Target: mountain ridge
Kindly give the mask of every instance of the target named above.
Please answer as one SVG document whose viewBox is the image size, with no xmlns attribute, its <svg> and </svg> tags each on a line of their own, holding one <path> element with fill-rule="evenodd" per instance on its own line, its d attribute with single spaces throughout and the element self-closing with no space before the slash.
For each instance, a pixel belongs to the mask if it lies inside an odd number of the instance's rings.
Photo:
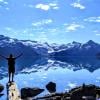
<svg viewBox="0 0 100 100">
<path fill-rule="evenodd" d="M 81 56 L 86 56 L 86 54 L 91 52 L 96 52 L 92 54 L 91 53 L 91 57 L 93 54 L 93 57 L 96 53 L 100 52 L 100 44 L 93 41 L 94 40 L 89 40 L 89 41 L 85 43 L 81 43 L 74 41 L 72 43 L 68 43 L 59 45 L 54 43 L 55 44 L 48 44 L 47 42 L 43 43 L 37 41 L 25 40 L 20 40 L 12 38 L 2 35 L 0 35 L 0 46 L 1 50 L 3 48 L 7 48 L 7 50 L 11 51 L 9 52 L 8 53 L 8 54 L 14 51 L 12 50 L 8 50 L 12 48 L 13 48 L 17 49 L 18 51 L 14 50 L 17 52 L 20 51 L 21 53 L 21 51 L 22 50 L 24 53 L 23 48 L 26 48 L 27 50 L 27 53 L 29 53 L 29 52 L 32 53 L 33 50 L 36 57 L 37 56 L 48 56 L 50 53 L 50 55 L 54 55 L 54 57 L 56 53 L 60 53 L 62 52 L 64 53 L 65 51 L 65 56 L 67 51 L 68 55 L 70 54 L 70 56 L 79 56 L 83 55 Z M 31 51 L 28 52 L 28 50 L 29 50 Z M 21 50 L 20 50 L 18 49 L 21 49 Z M 30 55 L 32 54 L 30 54 L 28 54 Z M 90 54 L 88 55 L 90 56 Z"/>
</svg>

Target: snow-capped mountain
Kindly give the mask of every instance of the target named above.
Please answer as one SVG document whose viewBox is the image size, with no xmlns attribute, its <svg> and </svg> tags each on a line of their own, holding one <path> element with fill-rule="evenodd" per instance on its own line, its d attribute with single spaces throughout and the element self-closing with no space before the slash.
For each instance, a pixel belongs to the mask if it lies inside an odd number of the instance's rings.
<svg viewBox="0 0 100 100">
<path fill-rule="evenodd" d="M 39 55 L 43 56 L 47 56 L 48 54 L 48 52 L 52 52 L 54 50 L 46 43 L 41 43 L 36 41 L 26 40 L 19 40 L 3 36 L 4 35 L 0 35 L 0 53 L 3 54 L 8 55 L 6 54 L 12 53 L 16 54 L 21 52 L 25 52 L 23 53 L 28 56 L 28 55 L 31 56 L 29 55 L 33 56 L 31 55 L 36 56 L 41 56 Z"/>
<path fill-rule="evenodd" d="M 61 57 L 76 56 L 95 56 L 96 54 L 100 52 L 100 44 L 93 42 L 95 41 L 90 40 L 86 43 L 83 44 L 78 42 L 73 41 L 72 43 L 64 44 L 61 45 L 55 44 L 42 43 L 40 42 L 28 40 L 19 40 L 11 38 L 1 35 L 0 36 L 0 54 L 8 55 L 10 53 L 14 53 L 16 55 L 19 53 L 23 52 L 26 56 L 43 56 L 41 57 L 46 56 L 50 56 L 48 55 L 59 57 L 57 56 Z"/>
<path fill-rule="evenodd" d="M 51 56 L 52 56 L 56 59 L 59 59 L 60 60 L 64 58 L 65 60 L 69 57 L 95 57 L 100 51 L 100 44 L 93 42 L 95 41 L 90 40 L 89 41 L 83 44 L 81 43 L 75 42 L 69 43 L 64 46 L 65 45 L 62 45 L 58 47 L 53 46 L 53 47 L 55 50 L 56 51 L 52 53 Z"/>
</svg>

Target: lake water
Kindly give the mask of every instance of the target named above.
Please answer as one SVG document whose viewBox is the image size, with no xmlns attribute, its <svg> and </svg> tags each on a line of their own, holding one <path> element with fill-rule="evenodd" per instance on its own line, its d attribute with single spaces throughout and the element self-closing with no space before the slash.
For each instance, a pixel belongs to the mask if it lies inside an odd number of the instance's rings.
<svg viewBox="0 0 100 100">
<path fill-rule="evenodd" d="M 67 91 L 72 88 L 76 86 L 82 85 L 83 83 L 88 84 L 94 84 L 100 86 L 100 61 L 97 59 L 91 59 L 84 61 L 80 60 L 73 60 L 66 62 L 56 61 L 48 59 L 47 58 L 47 63 L 37 64 L 36 63 L 33 65 L 29 67 L 25 67 L 17 72 L 14 79 L 17 84 L 19 89 L 23 88 L 24 87 L 39 87 L 45 89 L 45 90 L 41 95 L 47 94 L 48 93 L 45 87 L 46 84 L 51 81 L 56 83 L 57 87 L 57 92 L 62 92 Z M 5 74 L 2 75 L 0 82 L 2 84 L 5 86 L 8 81 L 7 73 L 5 69 Z M 0 98 L 0 100 L 6 100 L 6 86 L 5 89 L 3 92 L 5 95 Z M 2 71 L 2 66 L 1 68 L 1 73 Z"/>
</svg>

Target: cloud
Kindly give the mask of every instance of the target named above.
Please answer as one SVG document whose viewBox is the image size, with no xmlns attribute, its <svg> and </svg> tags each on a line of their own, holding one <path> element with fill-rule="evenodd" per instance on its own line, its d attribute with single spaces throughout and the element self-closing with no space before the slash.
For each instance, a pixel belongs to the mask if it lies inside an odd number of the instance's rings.
<svg viewBox="0 0 100 100">
<path fill-rule="evenodd" d="M 100 33 L 97 33 L 96 36 L 100 36 Z"/>
<path fill-rule="evenodd" d="M 8 5 L 8 2 L 4 1 L 3 3 L 6 5 Z"/>
<path fill-rule="evenodd" d="M 6 6 L 8 6 L 8 2 L 4 0 L 0 0 L 0 8 L 4 7 L 6 10 L 11 10 Z"/>
<path fill-rule="evenodd" d="M 59 9 L 58 4 L 56 3 L 49 3 L 49 6 L 53 9 Z"/>
<path fill-rule="evenodd" d="M 35 5 L 35 8 L 40 9 L 47 11 L 51 9 L 57 10 L 58 8 L 59 10 L 58 4 L 54 3 L 51 3 L 47 4 L 39 4 Z"/>
<path fill-rule="evenodd" d="M 38 22 L 34 22 L 33 21 L 32 26 L 40 26 L 50 24 L 54 21 L 51 19 L 46 19 Z"/>
<path fill-rule="evenodd" d="M 84 19 L 84 21 L 91 22 L 93 22 L 100 23 L 100 16 L 96 17 L 91 17 Z"/>
<path fill-rule="evenodd" d="M 4 9 L 9 10 L 11 9 L 8 7 Z"/>
<path fill-rule="evenodd" d="M 73 23 L 68 25 L 67 24 L 66 32 L 75 31 L 79 28 L 84 28 L 84 26 L 79 24 Z"/>
<path fill-rule="evenodd" d="M 8 2 L 4 0 L 0 0 L 0 3 L 7 5 L 8 3 Z"/>
<path fill-rule="evenodd" d="M 5 30 L 8 31 L 12 31 L 12 28 L 10 27 L 5 27 Z"/>
<path fill-rule="evenodd" d="M 97 30 L 92 31 L 95 33 L 96 33 L 100 32 Z"/>
<path fill-rule="evenodd" d="M 41 9 L 46 11 L 50 9 L 50 6 L 45 4 L 37 4 L 36 7 L 37 8 Z"/>
<path fill-rule="evenodd" d="M 100 36 L 100 31 L 99 30 L 95 30 L 92 32 L 94 32 L 96 36 Z"/>
<path fill-rule="evenodd" d="M 75 83 L 69 82 L 68 85 L 69 86 L 67 87 L 74 88 L 78 85 Z"/>
<path fill-rule="evenodd" d="M 4 0 L 0 0 L 0 2 L 4 2 Z"/>
<path fill-rule="evenodd" d="M 84 10 L 86 7 L 81 4 L 80 1 L 81 0 L 78 0 L 78 1 L 71 4 L 72 7 L 82 9 L 80 10 Z"/>
<path fill-rule="evenodd" d="M 28 40 L 33 40 L 33 37 L 35 37 L 33 33 L 33 29 L 32 28 L 28 28 L 17 30 L 15 28 L 11 27 L 6 27 L 3 29 L 3 33 L 1 34 L 8 36 L 9 34 L 9 37 L 18 39 L 20 34 L 20 39 L 22 39 L 22 40 L 26 38 Z"/>
</svg>

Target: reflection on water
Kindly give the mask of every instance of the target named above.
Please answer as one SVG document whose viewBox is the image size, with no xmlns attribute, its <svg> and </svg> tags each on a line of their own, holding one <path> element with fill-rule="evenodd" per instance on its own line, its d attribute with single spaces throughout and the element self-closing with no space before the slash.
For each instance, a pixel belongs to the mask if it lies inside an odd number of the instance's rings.
<svg viewBox="0 0 100 100">
<path fill-rule="evenodd" d="M 99 65 L 100 61 L 96 59 L 94 60 L 95 59 L 87 60 L 86 62 L 86 59 L 82 61 L 83 60 L 71 60 L 73 61 L 64 62 L 51 60 L 46 59 L 46 63 L 42 62 L 40 64 L 36 63 L 29 67 L 25 67 L 20 70 L 16 73 L 15 80 L 18 85 L 19 89 L 23 88 L 24 87 L 37 87 L 44 88 L 45 90 L 45 86 L 48 82 L 52 81 L 56 83 L 57 83 L 57 91 L 59 92 L 63 92 L 69 90 L 69 89 L 82 84 L 84 83 L 89 84 L 94 84 L 99 85 L 100 83 L 100 72 Z M 3 77 L 1 78 L 0 83 L 4 84 L 6 86 L 8 79 L 9 78 L 5 77 L 7 73 L 4 73 Z M 6 95 L 2 97 L 1 96 L 1 100 L 5 100 Z M 6 94 L 6 88 L 3 92 Z M 46 94 L 48 92 L 46 91 L 42 94 Z M 2 67 L 1 69 L 0 71 L 2 71 Z M 43 62 L 43 59 L 42 60 Z"/>
</svg>

